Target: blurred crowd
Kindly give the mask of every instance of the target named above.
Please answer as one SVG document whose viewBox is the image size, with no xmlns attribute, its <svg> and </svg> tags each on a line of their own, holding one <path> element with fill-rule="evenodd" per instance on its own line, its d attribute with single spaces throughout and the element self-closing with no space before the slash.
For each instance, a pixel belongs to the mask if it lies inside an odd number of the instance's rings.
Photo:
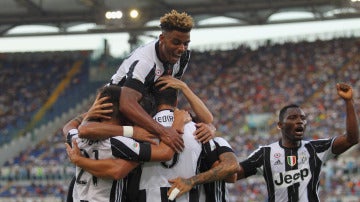
<svg viewBox="0 0 360 202">
<path fill-rule="evenodd" d="M 43 106 L 54 90 L 66 76 L 73 64 L 80 58 L 88 57 L 84 52 L 76 51 L 64 51 L 64 52 L 18 53 L 12 53 L 0 54 L 0 84 L 2 91 L 0 95 L 0 145 L 10 141 L 19 128 L 25 128 L 27 123 L 29 123 L 34 114 Z"/>
<path fill-rule="evenodd" d="M 340 38 L 327 41 L 321 41 L 279 44 L 268 44 L 255 50 L 242 46 L 232 50 L 217 50 L 201 52 L 193 51 L 188 70 L 183 79 L 206 104 L 214 114 L 214 124 L 217 128 L 217 133 L 229 140 L 239 160 L 246 158 L 258 146 L 267 144 L 279 138 L 276 126 L 279 109 L 286 104 L 295 103 L 300 105 L 308 115 L 307 137 L 314 139 L 334 136 L 345 131 L 345 110 L 343 101 L 337 97 L 335 86 L 337 82 L 348 82 L 355 90 L 355 103 L 360 117 L 360 80 L 360 54 L 360 39 L 352 38 Z M 27 149 L 14 159 L 9 159 L 1 169 L 1 177 L 0 197 L 21 195 L 25 192 L 30 195 L 39 196 L 56 194 L 63 198 L 67 190 L 67 184 L 74 172 L 74 166 L 69 163 L 66 154 L 61 129 L 58 132 L 39 144 Z M 7 124 L 15 124 L 19 118 L 29 122 L 29 112 L 39 108 L 59 80 L 63 78 L 72 60 L 50 59 L 41 60 L 32 58 L 24 59 L 14 56 L 15 60 L 6 60 L 11 62 L 1 62 L 0 85 L 9 91 L 0 95 L 0 135 L 6 134 Z M 352 151 L 326 163 L 320 183 L 321 193 L 324 198 L 337 202 L 339 197 L 351 195 L 360 198 L 360 163 L 356 158 L 360 153 L 357 145 Z M 243 180 L 231 185 L 230 194 L 232 201 L 265 201 L 266 186 L 261 176 L 250 179 Z M 253 125 L 246 117 L 253 115 L 270 114 L 264 125 Z M 190 109 L 184 98 L 180 96 L 180 108 Z M 48 87 L 43 88 L 47 79 Z M 18 182 L 31 182 L 25 185 Z M 36 71 L 46 67 L 50 69 Z M 9 68 L 13 64 L 16 68 Z"/>
</svg>

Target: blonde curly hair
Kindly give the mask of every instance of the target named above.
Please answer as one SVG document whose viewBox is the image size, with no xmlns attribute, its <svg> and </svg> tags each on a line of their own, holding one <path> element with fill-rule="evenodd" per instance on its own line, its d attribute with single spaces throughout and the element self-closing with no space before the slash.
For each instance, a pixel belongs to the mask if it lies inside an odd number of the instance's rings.
<svg viewBox="0 0 360 202">
<path fill-rule="evenodd" d="M 184 12 L 180 13 L 175 10 L 172 10 L 172 11 L 166 14 L 162 17 L 160 19 L 160 24 L 161 30 L 166 31 L 174 31 L 174 30 L 182 32 L 190 32 L 194 25 L 194 22 L 192 17 L 186 13 Z"/>
</svg>

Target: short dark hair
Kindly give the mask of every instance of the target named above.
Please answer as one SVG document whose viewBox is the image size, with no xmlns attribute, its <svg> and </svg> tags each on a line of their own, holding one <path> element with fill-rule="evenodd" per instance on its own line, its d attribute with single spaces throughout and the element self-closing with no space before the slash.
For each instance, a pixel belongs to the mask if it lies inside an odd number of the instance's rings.
<svg viewBox="0 0 360 202">
<path fill-rule="evenodd" d="M 139 102 L 140 105 L 149 115 L 154 116 L 152 115 L 156 114 L 156 105 L 154 95 L 153 96 L 152 92 L 147 91 L 145 92 L 144 92 L 142 97 L 140 101 Z"/>
<path fill-rule="evenodd" d="M 292 108 L 300 108 L 299 105 L 295 104 L 290 104 L 285 106 L 280 110 L 279 117 L 279 121 L 282 122 L 284 118 L 285 114 L 287 110 L 287 109 Z"/>
<path fill-rule="evenodd" d="M 178 90 L 174 88 L 169 87 L 163 90 L 160 90 L 160 88 L 164 85 L 159 85 L 161 86 L 154 86 L 153 90 L 153 94 L 155 99 L 156 106 L 158 106 L 161 104 L 166 104 L 171 106 L 176 107 L 177 102 Z"/>
</svg>

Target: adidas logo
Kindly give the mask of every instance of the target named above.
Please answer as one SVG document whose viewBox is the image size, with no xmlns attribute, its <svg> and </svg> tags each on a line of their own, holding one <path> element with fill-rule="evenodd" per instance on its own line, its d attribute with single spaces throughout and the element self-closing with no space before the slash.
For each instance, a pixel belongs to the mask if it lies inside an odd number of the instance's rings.
<svg viewBox="0 0 360 202">
<path fill-rule="evenodd" d="M 279 159 L 273 164 L 276 165 L 282 165 L 282 163 Z"/>
</svg>

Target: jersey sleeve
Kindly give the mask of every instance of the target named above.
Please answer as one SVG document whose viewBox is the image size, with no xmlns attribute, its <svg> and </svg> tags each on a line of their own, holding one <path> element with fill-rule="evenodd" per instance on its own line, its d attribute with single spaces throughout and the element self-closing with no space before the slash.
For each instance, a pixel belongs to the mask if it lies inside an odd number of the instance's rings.
<svg viewBox="0 0 360 202">
<path fill-rule="evenodd" d="M 150 144 L 145 143 L 141 143 L 134 140 L 133 139 L 121 136 L 117 136 L 110 139 L 111 145 L 111 150 L 114 157 L 133 161 L 150 161 L 151 153 L 151 149 Z"/>
<path fill-rule="evenodd" d="M 215 162 L 219 160 L 219 156 L 224 153 L 229 152 L 233 152 L 233 151 L 229 143 L 224 139 L 220 137 L 217 137 L 212 140 L 209 141 L 209 142 L 202 145 L 201 164 L 201 172 L 205 171 L 211 168 Z"/>
<path fill-rule="evenodd" d="M 334 142 L 336 138 L 332 138 L 330 139 L 322 139 L 310 141 L 310 143 L 313 147 L 314 148 L 316 153 L 320 160 L 324 162 L 330 159 L 335 157 L 335 154 L 332 153 L 332 148 L 333 142 Z"/>
<path fill-rule="evenodd" d="M 210 140 L 210 141 L 204 144 L 202 144 L 201 161 L 200 172 L 203 172 L 211 168 L 211 167 L 218 159 L 218 154 L 216 148 L 216 143 L 213 141 L 215 140 Z"/>
<path fill-rule="evenodd" d="M 224 153 L 229 152 L 235 153 L 234 152 L 232 148 L 230 145 L 224 138 L 220 137 L 215 137 L 214 140 L 216 143 L 218 156 L 219 156 Z"/>
<path fill-rule="evenodd" d="M 184 52 L 180 59 L 179 69 L 177 73 L 173 76 L 176 77 L 174 78 L 181 79 L 188 66 L 188 63 L 190 59 L 190 55 L 191 51 L 190 50 L 186 50 L 188 51 Z"/>
<path fill-rule="evenodd" d="M 259 170 L 260 171 L 263 166 L 264 158 L 264 151 L 263 147 L 260 147 L 251 154 L 250 154 L 248 158 L 238 164 L 243 167 L 244 173 L 245 178 L 256 174 Z"/>
<path fill-rule="evenodd" d="M 136 90 L 141 93 L 144 94 L 146 90 L 146 86 L 150 85 L 150 84 L 154 83 L 156 66 L 151 60 L 139 59 L 131 63 L 128 71 L 126 75 L 126 79 L 124 83 L 124 86 L 129 87 Z"/>
</svg>

